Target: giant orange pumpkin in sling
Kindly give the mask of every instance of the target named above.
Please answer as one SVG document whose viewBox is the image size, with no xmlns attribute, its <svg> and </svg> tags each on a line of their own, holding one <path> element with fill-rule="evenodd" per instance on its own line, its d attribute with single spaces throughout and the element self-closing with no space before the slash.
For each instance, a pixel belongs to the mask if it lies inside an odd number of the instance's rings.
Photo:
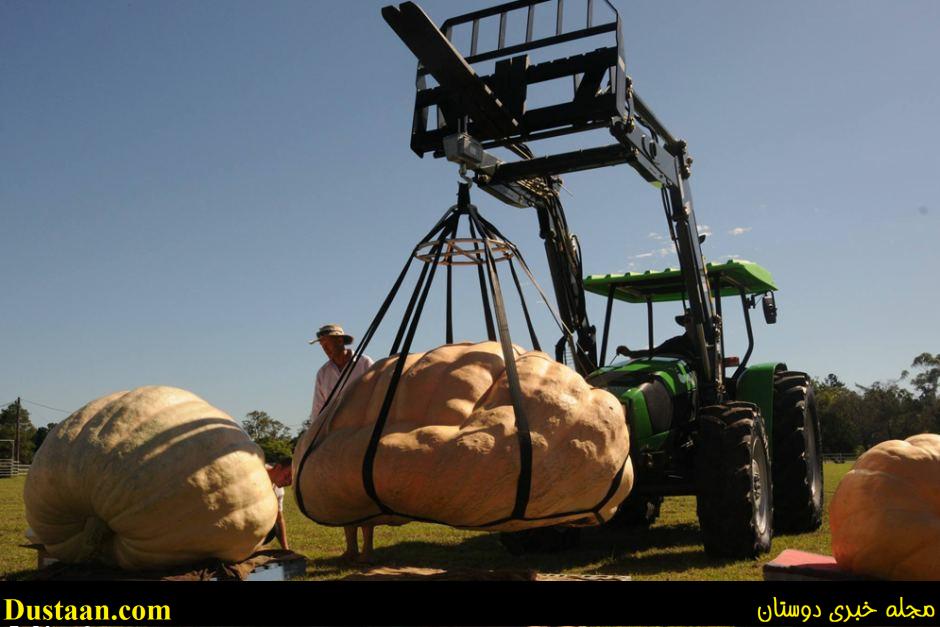
<svg viewBox="0 0 940 627">
<path fill-rule="evenodd" d="M 611 517 L 632 487 L 633 472 L 629 457 L 629 437 L 623 406 L 611 393 L 591 387 L 579 374 L 540 351 L 524 352 L 516 346 L 516 364 L 532 446 L 531 489 L 524 517 L 512 517 L 520 468 L 518 435 L 502 351 L 498 342 L 449 344 L 427 352 L 408 355 L 375 456 L 372 474 L 378 499 L 398 515 L 384 514 L 366 492 L 363 479 L 364 459 L 398 356 L 380 360 L 358 380 L 348 386 L 339 402 L 328 405 L 321 420 L 302 436 L 294 452 L 294 477 L 300 503 L 308 517 L 325 524 L 342 525 L 357 521 L 396 523 L 421 518 L 459 527 L 509 531 L 562 523 L 596 524 Z"/>
</svg>

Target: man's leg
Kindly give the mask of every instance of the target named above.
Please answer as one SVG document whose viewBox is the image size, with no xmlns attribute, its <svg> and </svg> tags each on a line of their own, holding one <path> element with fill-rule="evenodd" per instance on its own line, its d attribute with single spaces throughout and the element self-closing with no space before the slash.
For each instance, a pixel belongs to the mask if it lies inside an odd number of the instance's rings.
<svg viewBox="0 0 940 627">
<path fill-rule="evenodd" d="M 344 530 L 346 542 L 346 549 L 341 558 L 352 559 L 358 557 L 359 553 L 358 549 L 357 528 L 356 526 L 345 526 Z"/>
<path fill-rule="evenodd" d="M 374 527 L 371 525 L 362 525 L 363 541 L 363 550 L 358 559 L 360 562 L 367 563 L 371 563 L 373 560 L 373 531 Z"/>
</svg>

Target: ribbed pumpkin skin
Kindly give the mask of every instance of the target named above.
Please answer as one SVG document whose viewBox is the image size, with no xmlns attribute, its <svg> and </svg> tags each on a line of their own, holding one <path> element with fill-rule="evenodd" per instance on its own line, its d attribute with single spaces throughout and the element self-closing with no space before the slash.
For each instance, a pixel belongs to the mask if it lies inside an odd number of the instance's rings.
<svg viewBox="0 0 940 627">
<path fill-rule="evenodd" d="M 51 556 L 66 562 L 100 561 L 130 570 L 153 569 L 216 557 L 226 561 L 240 561 L 251 555 L 274 524 L 278 505 L 263 463 L 263 453 L 231 417 L 188 391 L 172 387 L 150 386 L 104 396 L 86 405 L 54 428 L 36 453 L 24 488 L 27 522 Z"/>
<path fill-rule="evenodd" d="M 833 554 L 839 565 L 851 572 L 893 580 L 940 580 L 940 434 L 919 434 L 904 441 L 894 440 L 883 442 L 865 452 L 841 481 L 833 497 L 830 509 L 830 523 Z"/>
<path fill-rule="evenodd" d="M 375 458 L 374 475 L 378 497 L 394 511 L 459 527 L 478 527 L 512 514 L 520 468 L 519 443 L 501 348 L 497 342 L 449 344 L 424 353 L 409 354 Z M 608 520 L 633 486 L 633 469 L 629 457 L 629 437 L 623 406 L 611 393 L 591 387 L 580 375 L 541 352 L 517 350 L 516 362 L 532 441 L 532 487 L 526 515 L 532 519 L 592 509 L 606 496 L 620 468 L 627 464 L 600 516 Z M 300 470 L 300 463 L 314 439 L 315 427 L 302 434 L 294 453 L 294 476 L 308 513 L 317 522 L 338 525 L 381 513 L 363 488 L 363 459 L 398 357 L 380 360 L 346 390 L 340 403 L 327 407 L 317 445 Z M 485 527 L 491 531 L 511 531 L 560 523 L 599 524 L 592 515 L 576 514 L 548 520 L 512 521 Z M 402 523 L 408 518 L 385 516 L 371 519 L 376 523 Z"/>
</svg>

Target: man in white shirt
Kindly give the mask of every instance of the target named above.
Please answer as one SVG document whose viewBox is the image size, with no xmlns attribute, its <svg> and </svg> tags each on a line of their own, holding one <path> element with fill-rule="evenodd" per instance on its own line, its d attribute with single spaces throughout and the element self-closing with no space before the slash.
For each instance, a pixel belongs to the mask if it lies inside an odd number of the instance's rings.
<svg viewBox="0 0 940 627">
<path fill-rule="evenodd" d="M 310 345 L 319 343 L 329 359 L 317 372 L 311 413 L 309 419 L 310 426 L 316 424 L 320 413 L 327 401 L 344 368 L 353 356 L 353 351 L 345 347 L 353 342 L 353 337 L 345 333 L 341 325 L 329 324 L 319 328 L 315 339 L 309 341 Z M 346 384 L 347 387 L 373 365 L 374 361 L 367 355 L 363 354 L 355 366 Z"/>
<path fill-rule="evenodd" d="M 319 343 L 329 359 L 317 372 L 312 408 L 308 428 L 316 428 L 320 419 L 320 414 L 326 403 L 343 370 L 352 358 L 353 351 L 345 347 L 353 343 L 353 337 L 345 333 L 341 325 L 329 324 L 321 327 L 318 331 L 315 339 L 309 341 L 310 344 Z M 361 562 L 371 562 L 373 547 L 373 525 L 361 525 L 344 527 L 346 542 L 346 549 L 342 556 L 346 559 L 355 559 Z M 374 363 L 369 356 L 362 354 L 353 369 L 344 389 L 349 389 L 349 385 L 364 374 Z M 360 554 L 358 547 L 358 527 L 362 527 L 363 549 Z"/>
</svg>

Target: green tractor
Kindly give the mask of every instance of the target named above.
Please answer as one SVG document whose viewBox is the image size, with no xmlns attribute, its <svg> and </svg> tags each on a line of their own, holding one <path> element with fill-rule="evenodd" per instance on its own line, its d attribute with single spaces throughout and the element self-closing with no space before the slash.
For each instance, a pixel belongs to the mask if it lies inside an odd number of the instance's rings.
<svg viewBox="0 0 940 627">
<path fill-rule="evenodd" d="M 418 59 L 410 147 L 419 156 L 443 157 L 459 166 L 461 177 L 510 206 L 534 209 L 547 260 L 563 336 L 555 346 L 555 358 L 566 362 L 596 386 L 610 390 L 623 402 L 631 433 L 631 454 L 637 476 L 633 493 L 620 508 L 614 524 L 651 524 L 665 495 L 696 495 L 705 551 L 716 556 L 749 557 L 768 550 L 774 532 L 804 532 L 820 527 L 823 497 L 820 434 L 810 377 L 779 362 L 748 365 L 754 342 L 749 314 L 760 294 L 767 322 L 775 321 L 774 284 L 767 270 L 748 262 L 705 264 L 691 193 L 692 160 L 686 142 L 673 135 L 640 96 L 626 71 L 622 18 L 611 0 L 586 2 L 586 11 L 565 15 L 563 0 L 517 0 L 446 19 L 439 28 L 413 1 L 382 8 L 383 18 Z M 571 230 L 560 198 L 561 175 L 627 164 L 658 192 L 680 268 L 666 271 L 583 277 L 582 246 Z M 649 320 L 646 350 L 617 349 L 626 360 L 604 365 L 614 300 L 646 304 Z M 567 547 L 575 540 L 577 527 L 552 527 L 502 534 L 503 543 L 513 552 Z M 741 361 L 725 356 L 722 298 L 741 298 L 748 340 L 748 350 Z M 685 332 L 654 346 L 652 304 L 666 301 L 682 302 L 677 320 Z M 607 296 L 607 319 L 599 352 L 595 327 L 587 320 L 586 293 Z M 560 152 L 537 156 L 531 144 L 572 135 L 605 140 L 599 145 L 547 144 Z M 610 217 L 610 225 L 629 222 L 619 213 Z"/>
<path fill-rule="evenodd" d="M 679 270 L 594 276 L 584 279 L 586 291 L 606 296 L 608 302 L 601 354 L 606 354 L 613 300 L 647 305 L 649 346 L 641 351 L 619 346 L 616 353 L 626 359 L 598 369 L 588 377 L 589 382 L 612 392 L 624 403 L 631 434 L 631 451 L 637 483 L 611 524 L 648 526 L 657 518 L 664 496 L 694 494 L 706 552 L 716 556 L 751 556 L 769 550 L 773 532 L 800 533 L 817 529 L 821 524 L 823 497 L 820 433 L 812 385 L 807 374 L 790 370 L 781 361 L 748 365 L 754 342 L 750 312 L 761 294 L 765 321 L 776 322 L 775 286 L 768 271 L 753 262 L 735 261 L 705 265 L 719 321 L 725 297 L 741 298 L 748 343 L 743 359 L 724 357 L 725 402 L 703 407 L 699 397 L 700 377 L 695 366 L 695 347 L 685 306 L 684 288 Z M 685 332 L 653 346 L 653 303 L 683 302 L 678 320 Z"/>
</svg>

